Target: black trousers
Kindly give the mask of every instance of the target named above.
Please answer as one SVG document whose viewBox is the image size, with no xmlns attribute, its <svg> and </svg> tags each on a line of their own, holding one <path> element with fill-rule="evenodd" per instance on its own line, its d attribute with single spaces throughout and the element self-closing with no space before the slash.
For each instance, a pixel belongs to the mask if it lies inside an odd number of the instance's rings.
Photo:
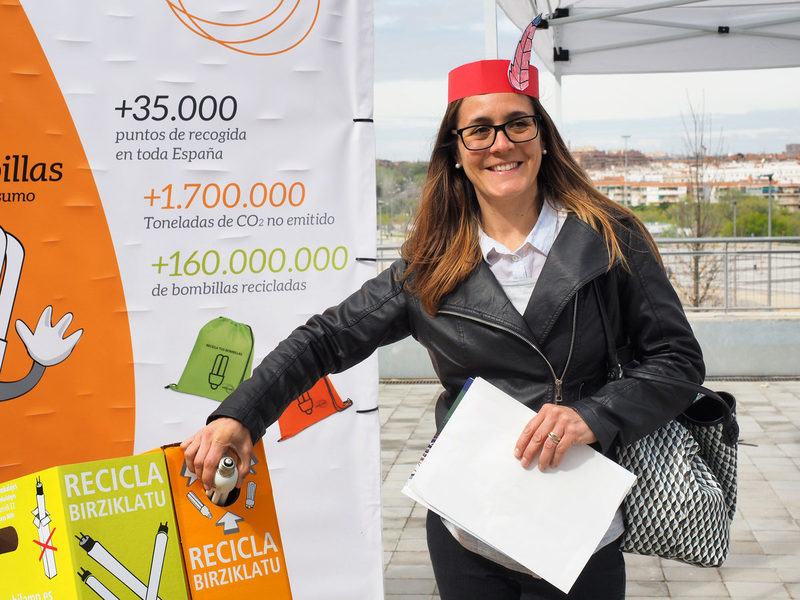
<svg viewBox="0 0 800 600">
<path fill-rule="evenodd" d="M 625 565 L 618 541 L 611 543 L 594 554 L 567 595 L 545 581 L 506 568 L 465 549 L 456 541 L 443 525 L 439 516 L 432 512 L 427 513 L 427 542 L 441 600 L 625 600 Z"/>
</svg>

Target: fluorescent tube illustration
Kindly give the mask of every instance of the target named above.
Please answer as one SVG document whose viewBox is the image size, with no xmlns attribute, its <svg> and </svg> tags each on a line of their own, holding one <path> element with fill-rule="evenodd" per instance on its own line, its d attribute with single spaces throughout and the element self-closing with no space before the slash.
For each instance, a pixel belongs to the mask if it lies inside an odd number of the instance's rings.
<svg viewBox="0 0 800 600">
<path fill-rule="evenodd" d="M 156 600 L 161 579 L 168 538 L 168 528 L 166 523 L 160 524 L 155 539 L 146 595 L 144 600 Z"/>
<path fill-rule="evenodd" d="M 77 573 L 82 581 L 100 597 L 104 600 L 119 600 L 117 596 L 112 593 L 112 592 L 87 570 L 83 569 Z"/>
<path fill-rule="evenodd" d="M 141 599 L 146 600 L 147 592 L 147 586 L 143 583 L 123 565 L 101 544 L 87 535 L 83 535 L 80 537 L 76 536 L 79 540 L 80 547 L 86 551 L 88 555 L 115 577 Z"/>
<path fill-rule="evenodd" d="M 207 518 L 211 519 L 212 517 L 210 510 L 202 501 L 192 490 L 187 493 L 187 497 L 192 504 L 201 514 Z"/>
<path fill-rule="evenodd" d="M 38 532 L 39 544 L 42 548 L 40 557 L 44 570 L 45 575 L 51 579 L 57 575 L 54 551 L 52 544 L 52 536 L 55 530 L 51 531 L 50 526 L 51 520 L 50 515 L 46 508 L 45 498 L 43 486 L 40 480 L 37 480 L 36 487 L 36 493 L 37 507 L 31 512 L 34 516 L 33 524 L 37 528 Z"/>
</svg>

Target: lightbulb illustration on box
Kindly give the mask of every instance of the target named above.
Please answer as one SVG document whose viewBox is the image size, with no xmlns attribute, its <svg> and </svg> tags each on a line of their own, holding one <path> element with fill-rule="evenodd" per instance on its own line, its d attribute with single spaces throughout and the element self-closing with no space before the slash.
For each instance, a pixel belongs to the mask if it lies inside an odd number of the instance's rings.
<svg viewBox="0 0 800 600">
<path fill-rule="evenodd" d="M 215 505 L 223 508 L 236 501 L 239 492 L 232 493 L 238 480 L 238 475 L 233 458 L 225 455 L 220 462 L 214 480 L 214 487 L 206 492 L 206 497 Z M 214 524 L 218 527 L 222 527 L 224 536 L 239 533 L 239 523 L 246 519 L 227 510 Z M 203 516 L 208 519 L 214 519 L 211 509 L 194 490 L 189 490 L 186 495 L 192 506 Z M 252 509 L 255 505 L 255 497 L 257 484 L 251 480 L 247 484 L 245 508 Z M 182 466 L 181 476 L 186 478 L 186 486 L 189 487 L 197 481 L 197 476 L 185 461 Z M 259 461 L 255 456 L 251 456 L 249 474 L 256 475 L 255 467 Z"/>
<path fill-rule="evenodd" d="M 58 573 L 55 558 L 55 552 L 57 548 L 53 539 L 56 529 L 52 524 L 51 514 L 47 509 L 44 487 L 38 476 L 35 485 L 36 506 L 30 511 L 33 516 L 32 523 L 37 532 L 38 536 L 31 540 L 39 552 L 38 560 L 46 577 L 52 580 Z M 0 554 L 17 551 L 19 545 L 19 536 L 14 527 L 0 528 Z"/>
<path fill-rule="evenodd" d="M 106 600 L 119 598 L 103 584 L 102 579 L 116 579 L 140 599 L 147 600 L 157 600 L 163 571 L 169 532 L 168 523 L 159 523 L 153 544 L 151 565 L 146 583 L 139 578 L 110 551 L 100 543 L 88 535 L 76 536 L 79 545 L 96 564 L 91 568 L 102 567 L 96 575 L 83 567 L 78 573 L 79 578 L 100 597 Z M 46 577 L 52 579 L 58 574 L 54 553 L 57 548 L 52 538 L 57 528 L 52 526 L 51 516 L 46 507 L 44 488 L 40 480 L 36 482 L 36 506 L 33 510 L 33 523 L 38 533 L 38 540 L 33 540 L 40 548 L 39 560 L 42 565 Z"/>
<path fill-rule="evenodd" d="M 77 536 L 79 547 L 91 557 L 96 565 L 102 567 L 101 576 L 118 581 L 139 598 L 143 600 L 161 600 L 158 593 L 163 573 L 165 558 L 169 535 L 169 528 L 167 523 L 160 523 L 154 539 L 151 564 L 148 578 L 146 583 L 139 578 L 112 553 L 99 542 L 88 535 Z M 113 594 L 102 582 L 100 578 L 82 567 L 78 574 L 79 578 L 103 600 L 118 599 L 117 595 Z"/>
<path fill-rule="evenodd" d="M 52 321 L 53 306 L 49 305 L 43 310 L 33 333 L 22 319 L 15 320 L 15 329 L 33 363 L 27 375 L 18 381 L 0 381 L 0 401 L 10 400 L 22 396 L 30 391 L 38 384 L 46 368 L 54 366 L 64 361 L 71 353 L 83 333 L 81 328 L 65 338 L 64 335 L 73 319 L 72 313 L 67 312 L 53 326 Z M 0 227 L 0 255 L 2 262 L 0 269 L 0 345 L 0 373 L 7 345 L 8 330 L 20 281 L 25 254 L 23 245 L 15 236 Z"/>
<path fill-rule="evenodd" d="M 34 539 L 33 542 L 41 547 L 39 559 L 42 564 L 46 577 L 51 579 L 57 575 L 57 572 L 54 552 L 57 548 L 53 545 L 52 538 L 55 532 L 55 527 L 50 528 L 51 522 L 50 514 L 47 510 L 43 485 L 40 480 L 37 480 L 36 487 L 36 493 L 37 507 L 31 512 L 34 516 L 33 523 L 37 530 L 38 534 L 38 541 Z"/>
</svg>

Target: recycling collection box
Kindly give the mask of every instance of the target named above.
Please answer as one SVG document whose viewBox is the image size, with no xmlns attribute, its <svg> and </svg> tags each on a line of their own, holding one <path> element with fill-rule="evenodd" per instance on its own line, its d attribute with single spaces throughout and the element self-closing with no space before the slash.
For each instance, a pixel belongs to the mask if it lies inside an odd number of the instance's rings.
<svg viewBox="0 0 800 600">
<path fill-rule="evenodd" d="M 140 455 L 55 467 L 0 484 L 0 600 L 68 600 L 101 599 L 136 600 L 200 600 L 237 597 L 251 591 L 273 599 L 292 599 L 263 447 L 259 442 L 241 493 L 227 506 L 217 506 L 207 498 L 199 481 L 184 463 L 182 450 L 176 445 Z"/>
<path fill-rule="evenodd" d="M 164 453 L 151 453 L 142 455 L 56 467 L 22 477 L 0 485 L 0 588 L 2 600 L 35 598 L 44 600 L 113 598 L 168 599 L 188 599 L 183 571 L 177 524 L 171 496 Z"/>
<path fill-rule="evenodd" d="M 178 446 L 166 447 L 164 451 L 170 475 L 170 484 L 178 521 L 188 587 L 193 600 L 228 600 L 232 598 L 266 598 L 278 600 L 292 600 L 271 485 L 262 441 L 254 447 L 249 475 L 245 479 L 238 495 L 233 502 L 224 506 L 217 506 L 207 498 L 200 482 L 185 464 L 183 452 Z"/>
</svg>

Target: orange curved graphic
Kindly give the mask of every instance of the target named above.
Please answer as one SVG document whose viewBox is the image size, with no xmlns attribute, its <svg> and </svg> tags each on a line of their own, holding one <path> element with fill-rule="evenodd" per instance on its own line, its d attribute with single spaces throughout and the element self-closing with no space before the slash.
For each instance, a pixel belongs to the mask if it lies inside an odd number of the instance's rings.
<svg viewBox="0 0 800 600">
<path fill-rule="evenodd" d="M 320 0 L 294 0 L 293 6 L 290 2 L 284 7 L 284 0 L 279 0 L 274 8 L 265 14 L 255 18 L 249 18 L 240 22 L 226 22 L 203 17 L 189 10 L 183 0 L 165 0 L 168 6 L 183 25 L 198 36 L 240 53 L 255 56 L 272 56 L 284 53 L 298 46 L 308 37 L 317 21 L 320 8 Z M 316 2 L 312 17 L 310 10 L 299 10 L 302 3 L 305 8 Z M 279 39 L 269 39 L 279 32 L 286 34 Z M 270 48 L 269 44 L 274 41 L 278 49 Z"/>
<path fill-rule="evenodd" d="M 135 421 L 134 376 L 130 329 L 120 274 L 102 203 L 85 152 L 58 83 L 23 8 L 16 0 L 0 1 L 0 225 L 4 266 L 0 283 L 0 331 L 3 335 L 0 363 L 0 482 L 51 466 L 130 454 L 133 450 Z"/>
</svg>

